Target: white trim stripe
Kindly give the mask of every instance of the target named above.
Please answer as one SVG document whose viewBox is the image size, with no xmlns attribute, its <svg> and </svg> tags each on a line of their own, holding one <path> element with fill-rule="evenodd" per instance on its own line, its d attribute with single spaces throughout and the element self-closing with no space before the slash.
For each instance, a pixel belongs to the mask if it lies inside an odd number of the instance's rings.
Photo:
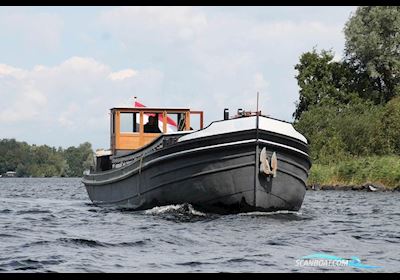
<svg viewBox="0 0 400 280">
<path fill-rule="evenodd" d="M 264 143 L 273 145 L 283 147 L 289 149 L 290 149 L 299 153 L 306 155 L 308 157 L 310 156 L 306 153 L 296 148 L 295 148 L 282 144 L 270 141 L 259 139 L 259 141 Z"/>
</svg>

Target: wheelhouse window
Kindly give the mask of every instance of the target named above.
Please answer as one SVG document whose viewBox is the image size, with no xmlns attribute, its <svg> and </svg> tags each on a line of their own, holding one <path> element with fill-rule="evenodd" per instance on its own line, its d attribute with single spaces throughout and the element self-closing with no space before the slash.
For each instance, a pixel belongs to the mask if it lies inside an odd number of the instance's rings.
<svg viewBox="0 0 400 280">
<path fill-rule="evenodd" d="M 184 131 L 186 126 L 186 118 L 185 113 L 179 113 L 175 114 L 177 115 L 177 130 L 180 131 Z"/>
<path fill-rule="evenodd" d="M 200 114 L 191 114 L 190 117 L 190 130 L 198 130 L 202 128 L 201 125 L 201 118 Z"/>
<path fill-rule="evenodd" d="M 120 132 L 124 133 L 125 132 L 139 132 L 139 114 L 137 113 L 125 113 L 121 112 L 120 115 Z"/>
<path fill-rule="evenodd" d="M 170 132 L 181 131 L 185 130 L 185 124 L 186 126 L 185 119 L 185 113 L 168 113 L 167 116 L 167 132 Z"/>
<path fill-rule="evenodd" d="M 160 113 L 152 113 L 144 112 L 143 117 L 144 129 L 144 133 L 162 133 L 163 129 L 162 114 Z"/>
</svg>

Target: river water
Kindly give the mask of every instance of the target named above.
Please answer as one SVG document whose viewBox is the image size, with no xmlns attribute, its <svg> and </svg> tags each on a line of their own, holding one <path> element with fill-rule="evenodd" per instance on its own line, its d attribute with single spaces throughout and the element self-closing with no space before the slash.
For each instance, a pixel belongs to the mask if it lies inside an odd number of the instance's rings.
<svg viewBox="0 0 400 280">
<path fill-rule="evenodd" d="M 299 212 L 256 213 L 228 215 L 220 215 L 198 212 L 189 205 L 172 205 L 144 211 L 124 211 L 100 208 L 92 205 L 80 179 L 50 178 L 46 179 L 0 178 L 0 272 L 322 272 L 400 272 L 400 193 L 377 193 L 350 191 L 307 191 L 303 206 Z M 354 256 L 359 258 L 362 264 L 381 267 L 370 269 L 347 266 L 310 266 L 298 265 L 302 257 L 316 253 L 333 255 L 347 259 Z"/>
</svg>

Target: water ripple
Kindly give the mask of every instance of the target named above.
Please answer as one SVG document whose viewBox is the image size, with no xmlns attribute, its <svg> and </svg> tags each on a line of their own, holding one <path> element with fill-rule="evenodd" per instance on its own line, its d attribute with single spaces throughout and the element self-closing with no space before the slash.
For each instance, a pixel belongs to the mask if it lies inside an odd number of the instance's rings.
<svg viewBox="0 0 400 280">
<path fill-rule="evenodd" d="M 280 211 L 268 213 L 257 212 L 228 215 L 219 215 L 201 212 L 190 204 L 168 205 L 142 211 L 101 208 L 93 205 L 88 199 L 86 191 L 79 178 L 73 179 L 17 179 L 1 180 L 0 197 L 0 272 L 130 272 L 134 271 L 145 272 L 357 272 L 361 270 L 349 267 L 322 268 L 296 267 L 296 260 L 306 255 L 322 253 L 348 258 L 356 255 L 366 264 L 384 266 L 379 272 L 399 272 L 400 257 L 398 250 L 400 239 L 400 206 L 398 202 L 400 193 L 373 193 L 349 191 L 308 191 L 300 212 Z"/>
</svg>

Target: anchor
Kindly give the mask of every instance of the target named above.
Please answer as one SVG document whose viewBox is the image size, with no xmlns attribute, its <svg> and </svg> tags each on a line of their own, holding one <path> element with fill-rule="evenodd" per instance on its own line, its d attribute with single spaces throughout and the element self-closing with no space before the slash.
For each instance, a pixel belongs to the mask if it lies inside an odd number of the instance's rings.
<svg viewBox="0 0 400 280">
<path fill-rule="evenodd" d="M 266 152 L 266 148 L 265 147 L 261 150 L 260 155 L 260 173 L 263 173 L 268 176 L 276 177 L 277 173 L 277 163 L 278 165 L 276 153 L 274 151 L 271 157 L 271 161 L 269 164 L 269 160 Z"/>
</svg>

